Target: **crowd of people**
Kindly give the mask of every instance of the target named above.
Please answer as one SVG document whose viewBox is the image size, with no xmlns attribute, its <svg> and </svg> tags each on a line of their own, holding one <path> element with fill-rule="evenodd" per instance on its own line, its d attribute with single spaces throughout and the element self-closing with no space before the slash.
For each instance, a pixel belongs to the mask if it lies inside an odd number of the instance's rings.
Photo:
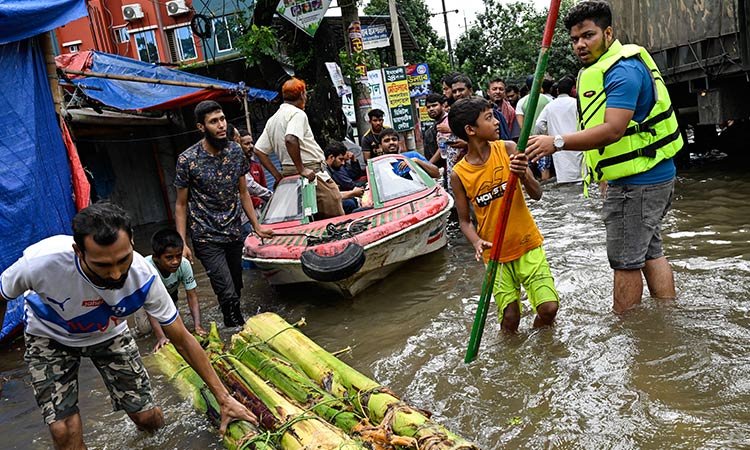
<svg viewBox="0 0 750 450">
<path fill-rule="evenodd" d="M 475 95 L 472 79 L 459 73 L 443 78 L 443 92 L 426 96 L 427 113 L 436 123 L 424 133 L 424 154 L 404 151 L 400 135 L 384 125 L 384 112 L 376 109 L 368 113 L 370 128 L 361 140 L 362 159 L 341 142 L 329 142 L 324 151 L 315 140 L 304 110 L 307 99 L 306 83 L 293 77 L 282 85 L 283 102 L 254 144 L 251 133 L 230 126 L 219 103 L 203 100 L 195 109 L 195 121 L 203 137 L 179 155 L 176 166 L 175 230 L 161 230 L 152 237 L 152 256 L 145 258 L 133 250 L 133 225 L 124 209 L 109 203 L 96 203 L 78 212 L 72 223 L 73 236 L 53 236 L 28 247 L 18 261 L 0 275 L 0 324 L 9 300 L 23 295 L 26 303 L 25 359 L 30 369 L 35 396 L 56 448 L 85 448 L 78 405 L 78 371 L 81 356 L 90 358 L 100 371 L 117 410 L 124 410 L 140 430 L 154 431 L 164 425 L 163 414 L 152 398 L 149 380 L 125 319 L 142 307 L 148 313 L 157 338 L 156 349 L 170 341 L 207 384 L 221 406 L 222 432 L 230 420 L 242 419 L 257 423 L 256 418 L 230 395 L 218 379 L 200 346 L 184 325 L 176 307 L 178 286 L 183 285 L 195 333 L 204 334 L 191 264 L 195 255 L 205 268 L 227 328 L 244 324 L 241 306 L 243 241 L 249 229 L 262 238 L 272 238 L 274 231 L 260 224 L 256 210 L 276 188 L 265 184 L 264 168 L 278 181 L 295 174 L 315 184 L 319 219 L 357 211 L 367 190 L 362 164 L 377 156 L 402 153 L 396 172 L 417 165 L 432 178 L 440 178 L 454 197 L 460 229 L 474 248 L 476 260 L 488 260 L 502 199 L 512 174 L 519 179 L 499 260 L 502 265 L 493 290 L 502 330 L 514 333 L 520 323 L 522 286 L 536 315 L 534 327 L 550 326 L 556 318 L 560 300 L 542 244 L 543 238 L 527 206 L 524 193 L 535 202 L 542 197 L 543 185 L 555 172 L 558 183 L 607 182 L 603 209 L 607 254 L 614 275 L 613 310 L 621 314 L 641 301 L 644 276 L 652 298 L 674 299 L 673 271 L 663 253 L 660 230 L 674 192 L 675 167 L 672 158 L 683 145 L 667 90 L 650 55 L 639 45 L 623 45 L 614 38 L 611 11 L 604 1 L 582 1 L 573 6 L 565 19 L 574 52 L 584 67 L 576 81 L 572 76 L 543 81 L 539 104 L 532 117 L 525 92 L 533 85 L 531 78 L 519 88 L 495 77 L 486 85 L 486 98 Z M 534 131 L 524 153 L 515 146 L 522 126 L 531 119 Z"/>
</svg>

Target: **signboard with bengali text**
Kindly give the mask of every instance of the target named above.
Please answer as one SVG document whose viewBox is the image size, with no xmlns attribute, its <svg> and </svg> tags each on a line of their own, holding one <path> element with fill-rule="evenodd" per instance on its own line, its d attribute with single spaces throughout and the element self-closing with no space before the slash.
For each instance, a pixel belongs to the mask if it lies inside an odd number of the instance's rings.
<svg viewBox="0 0 750 450">
<path fill-rule="evenodd" d="M 379 69 L 367 71 L 368 81 L 370 89 L 371 109 L 381 109 L 384 113 L 384 125 L 392 127 L 392 122 L 387 98 L 381 70 Z"/>
<path fill-rule="evenodd" d="M 388 105 L 390 109 L 394 129 L 399 132 L 414 129 L 414 118 L 412 114 L 410 91 L 409 90 L 409 84 L 407 80 L 406 71 L 404 67 L 391 67 L 382 69 L 388 98 Z"/>
<path fill-rule="evenodd" d="M 414 64 L 406 66 L 407 78 L 411 97 L 421 97 L 429 95 L 431 92 L 429 66 L 425 63 L 421 63 L 419 64 Z"/>
<path fill-rule="evenodd" d="M 362 26 L 361 30 L 364 47 L 364 50 L 369 50 L 378 48 L 387 47 L 390 45 L 390 39 L 386 24 L 376 24 L 372 25 Z"/>
</svg>

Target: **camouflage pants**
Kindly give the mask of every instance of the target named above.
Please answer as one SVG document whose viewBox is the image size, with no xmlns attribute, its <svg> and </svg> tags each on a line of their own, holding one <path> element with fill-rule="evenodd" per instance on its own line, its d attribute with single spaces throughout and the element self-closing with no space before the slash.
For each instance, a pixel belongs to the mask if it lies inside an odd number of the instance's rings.
<svg viewBox="0 0 750 450">
<path fill-rule="evenodd" d="M 120 335 L 98 344 L 84 347 L 69 347 L 51 339 L 25 334 L 26 349 L 24 358 L 29 367 L 33 388 L 37 403 L 42 410 L 45 423 L 49 424 L 78 413 L 78 372 L 82 356 L 90 358 L 102 377 L 109 392 L 114 410 L 123 410 L 128 413 L 135 413 L 152 409 L 154 405 L 148 375 L 143 364 L 136 344 L 128 330 Z"/>
</svg>

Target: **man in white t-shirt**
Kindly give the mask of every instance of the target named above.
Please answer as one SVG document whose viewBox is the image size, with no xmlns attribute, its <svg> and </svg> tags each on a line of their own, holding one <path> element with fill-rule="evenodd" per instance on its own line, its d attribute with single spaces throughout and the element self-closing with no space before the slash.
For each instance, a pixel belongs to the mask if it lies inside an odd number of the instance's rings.
<svg viewBox="0 0 750 450">
<path fill-rule="evenodd" d="M 546 134 L 550 136 L 558 136 L 575 132 L 577 128 L 577 103 L 575 98 L 570 96 L 577 80 L 569 75 L 558 80 L 558 97 L 549 103 L 540 114 L 536 123 L 537 134 Z M 574 183 L 582 181 L 583 159 L 583 151 L 561 151 L 552 154 L 556 175 L 557 183 Z"/>
<path fill-rule="evenodd" d="M 29 367 L 36 400 L 48 425 L 56 448 L 85 448 L 78 405 L 78 371 L 81 356 L 89 357 L 100 372 L 110 393 L 115 410 L 124 410 L 139 429 L 152 433 L 164 424 L 162 409 L 154 404 L 148 377 L 136 345 L 128 329 L 126 318 L 142 307 L 159 322 L 176 349 L 202 378 L 221 405 L 222 434 L 231 420 L 240 419 L 256 422 L 255 417 L 231 396 L 218 378 L 201 347 L 185 327 L 155 268 L 133 250 L 131 221 L 123 209 L 109 203 L 98 203 L 80 211 L 73 219 L 73 236 L 58 235 L 43 240 L 27 248 L 17 262 L 0 274 L 0 324 L 4 318 L 8 300 L 24 295 L 26 320 L 24 337 L 26 346 L 25 359 Z"/>
<path fill-rule="evenodd" d="M 282 84 L 282 96 L 284 100 L 279 109 L 267 122 L 263 132 L 255 145 L 256 155 L 263 166 L 273 175 L 277 184 L 284 177 L 298 174 L 316 184 L 316 194 L 318 206 L 318 218 L 325 218 L 339 216 L 344 214 L 341 204 L 341 195 L 336 184 L 326 171 L 324 152 L 315 140 L 307 116 L 304 111 L 307 99 L 306 83 L 294 77 Z M 282 173 L 275 167 L 268 155 L 276 154 L 282 165 Z"/>
<path fill-rule="evenodd" d="M 541 90 L 534 116 L 530 118 L 532 124 L 531 126 L 532 132 L 541 113 L 553 99 L 549 93 L 553 84 L 552 80 L 544 79 L 542 82 Z M 530 163 L 530 167 L 539 172 L 542 181 L 549 179 L 551 176 L 552 158 L 545 157 L 534 163 Z M 525 121 L 528 110 L 528 102 L 531 95 L 527 95 L 519 100 L 516 106 L 516 119 L 521 129 L 523 129 L 523 125 Z M 531 89 L 534 80 L 533 76 L 529 76 L 526 81 L 526 86 Z"/>
</svg>

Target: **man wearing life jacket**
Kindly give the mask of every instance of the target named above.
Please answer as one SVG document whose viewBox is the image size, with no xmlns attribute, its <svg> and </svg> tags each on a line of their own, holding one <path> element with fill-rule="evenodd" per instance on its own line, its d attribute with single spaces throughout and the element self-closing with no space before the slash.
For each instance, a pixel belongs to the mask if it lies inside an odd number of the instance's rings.
<svg viewBox="0 0 750 450">
<path fill-rule="evenodd" d="M 565 19 L 575 54 L 584 66 L 578 77 L 578 132 L 563 135 L 530 137 L 526 153 L 532 161 L 561 150 L 583 150 L 589 171 L 588 181 L 608 181 L 608 188 L 602 214 L 606 225 L 608 259 L 614 271 L 614 312 L 621 313 L 641 302 L 644 274 L 651 297 L 663 299 L 676 298 L 672 270 L 662 251 L 661 222 L 671 203 L 676 171 L 672 158 L 684 145 L 665 84 L 653 60 L 646 50 L 636 45 L 623 45 L 613 37 L 611 9 L 607 3 L 600 1 L 583 1 L 572 7 Z"/>
</svg>

